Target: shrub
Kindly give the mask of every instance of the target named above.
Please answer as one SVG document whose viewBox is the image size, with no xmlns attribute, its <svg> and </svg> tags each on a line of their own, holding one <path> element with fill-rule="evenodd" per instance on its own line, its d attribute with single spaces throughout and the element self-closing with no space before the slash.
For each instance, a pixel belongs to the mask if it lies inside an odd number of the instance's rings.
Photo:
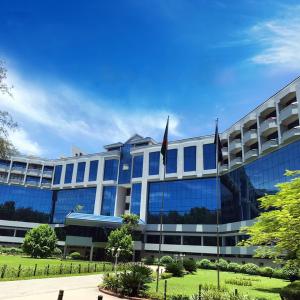
<svg viewBox="0 0 300 300">
<path fill-rule="evenodd" d="M 243 286 L 252 286 L 252 284 L 251 280 L 250 280 L 246 278 L 231 278 L 233 279 L 229 279 L 225 280 L 226 285 L 227 284 Z"/>
<path fill-rule="evenodd" d="M 171 295 L 170 299 L 173 300 L 190 300 L 189 296 L 180 294 L 176 295 Z"/>
<path fill-rule="evenodd" d="M 233 272 L 237 273 L 235 272 L 240 272 L 241 268 L 241 265 L 237 263 L 229 263 L 227 269 L 229 271 Z"/>
<path fill-rule="evenodd" d="M 184 270 L 183 266 L 181 262 L 177 261 L 178 262 L 173 262 L 166 265 L 166 272 L 174 274 L 173 275 L 173 276 L 178 277 L 182 277 L 184 274 Z"/>
<path fill-rule="evenodd" d="M 62 255 L 62 250 L 60 248 L 56 247 L 53 252 L 53 255 L 57 257 L 61 257 Z"/>
<path fill-rule="evenodd" d="M 273 277 L 276 278 L 283 279 L 284 277 L 282 270 L 283 269 L 279 269 L 278 268 L 274 269 L 273 273 Z"/>
<path fill-rule="evenodd" d="M 250 263 L 248 263 L 241 266 L 241 271 L 244 273 L 252 275 L 258 274 L 258 270 L 259 268 L 256 264 Z"/>
<path fill-rule="evenodd" d="M 12 247 L 1 247 L 0 252 L 1 253 L 11 255 L 19 255 L 23 253 L 23 252 L 22 248 Z"/>
<path fill-rule="evenodd" d="M 219 262 L 216 262 L 216 267 L 217 265 L 220 269 L 221 270 L 225 271 L 226 270 L 228 269 L 228 263 L 227 261 L 223 259 L 219 259 Z"/>
<path fill-rule="evenodd" d="M 172 277 L 174 275 L 171 273 L 165 272 L 161 274 L 161 279 L 168 279 Z"/>
<path fill-rule="evenodd" d="M 104 287 L 104 288 L 114 292 L 117 292 L 120 287 L 121 287 L 119 278 L 114 274 L 112 274 L 106 273 L 103 278 L 102 283 L 102 287 Z"/>
<path fill-rule="evenodd" d="M 146 265 L 153 265 L 155 260 L 154 257 L 155 256 L 148 256 L 143 259 L 143 260 Z"/>
<path fill-rule="evenodd" d="M 69 255 L 70 257 L 70 258 L 74 260 L 78 260 L 81 259 L 81 256 L 79 252 L 73 252 Z"/>
<path fill-rule="evenodd" d="M 194 259 L 190 258 L 187 258 L 183 260 L 183 266 L 186 271 L 190 273 L 196 272 L 197 270 L 197 265 Z"/>
<path fill-rule="evenodd" d="M 211 269 L 213 264 L 212 264 L 210 260 L 206 259 L 201 259 L 203 260 L 197 261 L 197 267 L 203 269 Z"/>
<path fill-rule="evenodd" d="M 281 298 L 284 300 L 296 300 L 300 299 L 300 281 L 296 281 L 281 289 L 280 294 Z"/>
<path fill-rule="evenodd" d="M 291 283 L 299 278 L 299 271 L 298 267 L 294 264 L 286 264 L 282 269 L 282 273 L 285 279 L 288 279 Z"/>
<path fill-rule="evenodd" d="M 166 265 L 175 261 L 173 259 L 171 256 L 162 256 L 160 260 L 160 261 L 162 265 Z"/>
<path fill-rule="evenodd" d="M 269 277 L 271 278 L 274 272 L 274 269 L 270 267 L 261 267 L 263 268 L 259 268 L 259 270 L 258 270 L 260 275 L 263 276 Z"/>
</svg>

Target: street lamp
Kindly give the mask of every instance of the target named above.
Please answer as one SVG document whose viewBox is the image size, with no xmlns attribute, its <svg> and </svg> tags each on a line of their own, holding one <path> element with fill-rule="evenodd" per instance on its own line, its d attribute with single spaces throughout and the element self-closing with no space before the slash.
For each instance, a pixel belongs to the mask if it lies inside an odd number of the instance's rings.
<svg viewBox="0 0 300 300">
<path fill-rule="evenodd" d="M 179 255 L 183 263 L 184 256 L 185 258 L 185 254 L 184 253 L 180 253 Z"/>
<path fill-rule="evenodd" d="M 120 255 L 121 249 L 120 247 L 116 248 L 117 247 L 113 247 L 110 249 L 112 253 L 113 258 L 114 257 L 115 257 L 115 261 L 114 268 L 116 274 L 117 272 L 117 266 L 118 258 Z"/>
</svg>

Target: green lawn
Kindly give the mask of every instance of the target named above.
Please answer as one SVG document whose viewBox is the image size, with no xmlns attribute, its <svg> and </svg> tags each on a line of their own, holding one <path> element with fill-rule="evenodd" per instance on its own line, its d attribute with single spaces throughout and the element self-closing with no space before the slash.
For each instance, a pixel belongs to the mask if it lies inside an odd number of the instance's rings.
<svg viewBox="0 0 300 300">
<path fill-rule="evenodd" d="M 228 284 L 226 284 L 227 288 L 230 290 L 238 289 L 238 292 L 254 297 L 263 297 L 269 300 L 280 300 L 280 297 L 278 293 L 281 288 L 289 284 L 289 282 L 284 280 L 278 279 L 272 279 L 264 277 L 258 276 L 254 276 L 243 274 L 238 274 L 227 272 L 221 272 L 220 277 L 221 285 L 225 286 L 225 280 L 236 278 L 244 278 L 251 279 L 252 286 L 243 286 Z M 168 294 L 181 294 L 190 295 L 197 294 L 198 290 L 199 284 L 212 284 L 216 285 L 217 273 L 215 270 L 198 270 L 196 274 L 190 275 L 185 275 L 184 277 L 180 278 L 173 277 L 167 280 L 167 288 Z M 164 280 L 160 280 L 159 287 L 159 292 L 163 293 L 164 284 Z M 156 282 L 152 282 L 150 285 L 150 291 L 155 293 Z"/>
</svg>

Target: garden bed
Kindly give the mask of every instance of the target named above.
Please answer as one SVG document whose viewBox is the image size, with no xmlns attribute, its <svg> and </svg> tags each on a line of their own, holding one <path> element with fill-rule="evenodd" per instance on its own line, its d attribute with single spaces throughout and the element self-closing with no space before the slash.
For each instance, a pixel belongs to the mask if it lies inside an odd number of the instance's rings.
<svg viewBox="0 0 300 300">
<path fill-rule="evenodd" d="M 124 299 L 137 300 L 149 300 L 148 298 L 136 297 L 131 297 L 122 295 L 111 291 L 103 288 L 101 287 L 99 287 L 99 291 L 105 294 L 116 297 Z"/>
</svg>

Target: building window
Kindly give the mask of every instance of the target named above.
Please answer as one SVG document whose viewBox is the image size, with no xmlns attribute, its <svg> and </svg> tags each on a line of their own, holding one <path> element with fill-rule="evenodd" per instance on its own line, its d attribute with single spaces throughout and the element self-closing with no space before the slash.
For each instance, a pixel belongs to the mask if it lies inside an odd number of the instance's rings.
<svg viewBox="0 0 300 300">
<path fill-rule="evenodd" d="M 176 173 L 177 171 L 177 149 L 171 149 L 167 151 L 167 158 L 166 173 Z"/>
<path fill-rule="evenodd" d="M 204 144 L 203 147 L 203 160 L 204 170 L 215 169 L 216 167 L 216 159 L 215 144 L 211 143 L 212 144 Z"/>
<path fill-rule="evenodd" d="M 67 184 L 71 183 L 72 181 L 72 177 L 74 165 L 72 162 L 72 164 L 68 164 L 66 165 L 65 178 L 64 183 Z"/>
<path fill-rule="evenodd" d="M 228 236 L 226 237 L 225 238 L 225 245 L 223 246 L 236 246 L 236 241 L 235 236 Z"/>
<path fill-rule="evenodd" d="M 91 214 L 94 212 L 94 207 L 96 192 L 96 188 L 92 187 L 91 188 L 69 189 L 59 190 L 53 191 L 53 200 L 55 204 L 53 219 L 53 223 L 64 223 L 66 215 L 72 212 L 78 212 L 82 213 Z"/>
<path fill-rule="evenodd" d="M 164 244 L 179 244 L 180 246 L 181 242 L 181 236 L 169 235 L 165 235 L 164 238 Z"/>
<path fill-rule="evenodd" d="M 146 238 L 146 242 L 149 243 L 158 244 L 160 240 L 160 236 L 158 235 L 147 235 Z"/>
<path fill-rule="evenodd" d="M 133 167 L 132 176 L 133 178 L 137 178 L 142 177 L 143 169 L 143 155 L 133 156 Z"/>
<path fill-rule="evenodd" d="M 101 212 L 102 215 L 113 216 L 114 216 L 115 201 L 116 195 L 116 187 L 114 186 L 104 186 L 103 189 L 102 205 Z"/>
<path fill-rule="evenodd" d="M 77 167 L 77 171 L 76 180 L 77 183 L 82 182 L 84 181 L 84 177 L 85 173 L 86 162 L 79 162 Z"/>
<path fill-rule="evenodd" d="M 183 236 L 183 244 L 186 245 L 191 245 L 200 246 L 201 244 L 201 237 L 199 236 Z"/>
<path fill-rule="evenodd" d="M 94 161 L 90 161 L 89 179 L 89 181 L 95 181 L 97 180 L 98 164 L 98 160 L 92 160 Z"/>
<path fill-rule="evenodd" d="M 158 151 L 156 152 L 150 152 L 149 155 L 149 175 L 157 175 L 159 174 L 160 156 L 160 152 Z"/>
<path fill-rule="evenodd" d="M 116 159 L 112 159 L 108 160 L 105 160 L 104 169 L 104 178 L 102 178 L 106 181 L 107 180 L 117 180 L 118 172 L 118 165 L 119 161 Z"/>
<path fill-rule="evenodd" d="M 196 169 L 196 146 L 191 146 L 189 147 L 185 147 L 184 150 L 184 172 L 195 171 Z"/>
<path fill-rule="evenodd" d="M 142 184 L 140 183 L 134 183 L 136 184 L 132 184 L 131 201 L 131 210 L 130 212 L 139 216 L 140 214 L 140 208 L 141 196 L 141 192 Z"/>
<path fill-rule="evenodd" d="M 203 239 L 203 245 L 206 246 L 217 246 L 217 237 L 213 236 L 204 236 Z M 220 245 L 221 247 L 221 242 Z"/>
<path fill-rule="evenodd" d="M 62 165 L 56 165 L 55 168 L 54 175 L 53 184 L 60 184 L 61 178 L 62 169 Z"/>
<path fill-rule="evenodd" d="M 132 159 L 131 152 L 130 154 L 131 149 L 131 145 L 130 144 L 126 144 L 121 147 L 120 164 L 119 170 L 118 183 L 121 184 L 127 184 L 131 182 Z"/>
</svg>

